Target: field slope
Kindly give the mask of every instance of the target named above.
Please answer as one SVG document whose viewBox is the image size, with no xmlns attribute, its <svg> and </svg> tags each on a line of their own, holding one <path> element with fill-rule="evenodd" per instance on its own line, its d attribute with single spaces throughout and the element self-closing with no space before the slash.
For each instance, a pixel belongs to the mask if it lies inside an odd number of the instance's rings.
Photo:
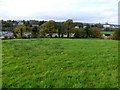
<svg viewBox="0 0 120 90">
<path fill-rule="evenodd" d="M 3 61 L 3 88 L 118 88 L 118 67 L 117 69 L 118 61 L 118 42 L 113 40 L 108 40 L 86 39 L 23 39 L 16 39 L 14 40 L 3 40 L 3 55 L 2 53 Z"/>
</svg>

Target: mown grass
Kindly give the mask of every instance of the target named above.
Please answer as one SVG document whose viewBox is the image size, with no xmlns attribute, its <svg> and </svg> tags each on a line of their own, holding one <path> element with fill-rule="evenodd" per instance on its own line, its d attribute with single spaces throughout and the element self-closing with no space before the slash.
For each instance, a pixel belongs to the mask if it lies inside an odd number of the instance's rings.
<svg viewBox="0 0 120 90">
<path fill-rule="evenodd" d="M 108 40 L 86 39 L 24 39 L 26 40 L 20 39 L 16 39 L 14 40 L 3 40 L 3 55 L 2 53 L 3 59 L 3 88 L 118 88 L 118 66 L 117 68 L 118 62 L 118 51 L 117 43 L 119 42 L 112 40 Z"/>
</svg>

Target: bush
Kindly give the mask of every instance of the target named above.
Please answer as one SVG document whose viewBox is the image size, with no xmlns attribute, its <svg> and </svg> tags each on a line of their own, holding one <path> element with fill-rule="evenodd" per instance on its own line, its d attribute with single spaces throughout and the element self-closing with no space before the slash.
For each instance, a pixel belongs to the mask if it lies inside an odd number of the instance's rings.
<svg viewBox="0 0 120 90">
<path fill-rule="evenodd" d="M 25 39 L 27 38 L 26 35 L 23 35 L 22 38 Z"/>
<path fill-rule="evenodd" d="M 30 33 L 28 36 L 29 40 L 32 36 Z"/>
<path fill-rule="evenodd" d="M 80 28 L 75 28 L 74 31 L 75 32 L 74 37 L 77 38 L 84 37 L 84 30 Z"/>
<path fill-rule="evenodd" d="M 119 40 L 120 40 L 120 28 L 115 30 L 116 39 Z"/>
<path fill-rule="evenodd" d="M 113 40 L 117 40 L 118 38 L 116 34 L 112 34 L 114 35 L 111 35 L 109 39 Z"/>
<path fill-rule="evenodd" d="M 119 29 L 115 29 L 115 33 L 109 37 L 111 38 L 109 39 L 116 40 L 120 40 L 120 27 Z"/>
<path fill-rule="evenodd" d="M 46 36 L 42 36 L 41 34 L 40 38 L 44 38 Z"/>
<path fill-rule="evenodd" d="M 17 35 L 17 38 L 20 39 L 22 38 L 21 35 Z"/>
<path fill-rule="evenodd" d="M 9 39 L 9 37 L 8 36 L 4 36 L 4 39 Z"/>
<path fill-rule="evenodd" d="M 100 30 L 97 28 L 90 28 L 91 37 L 94 38 L 102 38 L 102 34 L 100 34 Z"/>
<path fill-rule="evenodd" d="M 37 33 L 32 33 L 31 37 L 34 38 L 38 38 L 39 37 Z"/>
<path fill-rule="evenodd" d="M 49 36 L 45 36 L 45 38 L 51 38 L 51 36 L 47 35 Z"/>
<path fill-rule="evenodd" d="M 10 36 L 9 39 L 14 39 L 14 36 Z"/>
<path fill-rule="evenodd" d="M 55 35 L 55 39 L 56 38 L 59 36 Z"/>
<path fill-rule="evenodd" d="M 103 39 L 104 39 L 104 37 L 101 33 L 99 36 L 98 34 L 98 38 Z"/>
<path fill-rule="evenodd" d="M 80 38 L 80 30 L 76 30 L 75 34 L 74 35 L 75 38 Z"/>
</svg>

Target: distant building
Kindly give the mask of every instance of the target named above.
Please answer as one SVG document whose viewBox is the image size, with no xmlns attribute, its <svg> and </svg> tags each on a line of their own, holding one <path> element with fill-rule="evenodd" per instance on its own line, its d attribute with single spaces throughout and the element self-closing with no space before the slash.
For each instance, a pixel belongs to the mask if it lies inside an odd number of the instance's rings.
<svg viewBox="0 0 120 90">
<path fill-rule="evenodd" d="M 75 28 L 79 28 L 79 26 L 75 26 Z"/>
<path fill-rule="evenodd" d="M 83 28 L 86 28 L 88 26 L 83 26 Z"/>
<path fill-rule="evenodd" d="M 18 25 L 24 24 L 22 21 L 20 21 L 19 20 Z"/>
<path fill-rule="evenodd" d="M 108 25 L 105 25 L 107 24 L 103 25 L 103 28 L 110 28 L 112 26 Z"/>
<path fill-rule="evenodd" d="M 112 29 L 117 28 L 118 28 L 118 25 L 109 24 L 107 23 L 108 24 L 103 24 L 103 28 L 114 28 Z"/>
<path fill-rule="evenodd" d="M 33 24 L 32 27 L 35 26 L 39 27 L 39 25 L 35 24 Z"/>
<path fill-rule="evenodd" d="M 17 26 L 17 23 L 13 23 L 13 26 Z"/>
</svg>

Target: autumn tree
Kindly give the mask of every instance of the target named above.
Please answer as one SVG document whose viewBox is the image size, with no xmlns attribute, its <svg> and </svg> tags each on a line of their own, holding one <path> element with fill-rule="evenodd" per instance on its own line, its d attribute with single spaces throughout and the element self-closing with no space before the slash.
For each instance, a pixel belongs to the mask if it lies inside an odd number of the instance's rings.
<svg viewBox="0 0 120 90">
<path fill-rule="evenodd" d="M 93 28 L 90 28 L 90 34 L 92 35 L 89 35 L 93 38 L 99 38 L 101 36 L 100 31 L 101 30 L 95 27 L 91 27 Z"/>
<path fill-rule="evenodd" d="M 21 38 L 23 37 L 24 33 L 26 30 L 26 26 L 23 24 L 21 24 L 17 26 L 13 31 L 14 36 L 16 37 L 15 33 L 16 34 L 20 34 Z"/>
<path fill-rule="evenodd" d="M 13 35 L 16 39 L 19 32 L 19 28 L 15 28 L 13 31 Z"/>
<path fill-rule="evenodd" d="M 67 38 L 69 38 L 69 37 L 72 32 L 73 26 L 74 28 L 73 24 L 73 20 L 69 19 L 63 23 L 64 33 L 67 34 Z"/>
<path fill-rule="evenodd" d="M 77 38 L 82 38 L 84 35 L 84 30 L 81 28 L 74 28 L 74 34 L 75 32 L 74 37 Z"/>
<path fill-rule="evenodd" d="M 19 26 L 18 24 L 18 29 L 19 27 L 21 38 L 23 35 L 23 34 L 26 30 L 26 26 L 24 24 L 20 24 Z"/>
<path fill-rule="evenodd" d="M 49 34 L 51 37 L 51 39 L 54 32 L 55 34 L 56 30 L 56 22 L 52 20 L 51 20 L 47 22 L 46 22 L 40 26 L 40 33 L 43 34 Z"/>
</svg>

